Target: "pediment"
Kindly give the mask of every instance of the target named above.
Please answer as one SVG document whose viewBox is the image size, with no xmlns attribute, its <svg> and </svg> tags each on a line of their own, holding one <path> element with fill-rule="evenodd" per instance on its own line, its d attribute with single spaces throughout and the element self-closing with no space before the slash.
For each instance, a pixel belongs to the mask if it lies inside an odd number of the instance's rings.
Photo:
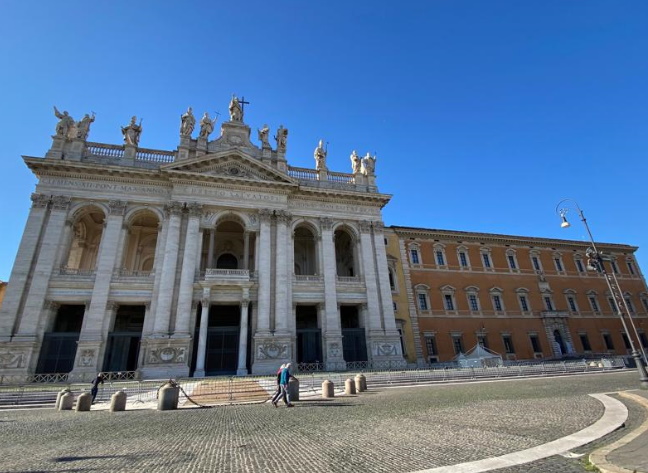
<svg viewBox="0 0 648 473">
<path fill-rule="evenodd" d="M 183 174 L 198 175 L 204 178 L 245 180 L 259 182 L 296 184 L 296 182 L 286 174 L 262 162 L 258 159 L 247 156 L 244 153 L 224 153 L 207 155 L 184 161 L 171 163 L 162 167 L 161 169 L 174 175 Z"/>
</svg>

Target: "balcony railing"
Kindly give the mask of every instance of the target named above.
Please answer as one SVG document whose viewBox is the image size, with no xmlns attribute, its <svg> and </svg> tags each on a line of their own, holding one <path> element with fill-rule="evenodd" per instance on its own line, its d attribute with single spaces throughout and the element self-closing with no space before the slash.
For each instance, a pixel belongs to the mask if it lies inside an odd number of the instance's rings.
<svg viewBox="0 0 648 473">
<path fill-rule="evenodd" d="M 92 277 L 95 275 L 96 271 L 95 269 L 81 269 L 77 268 L 61 267 L 59 270 L 59 275 L 66 276 Z"/>
<path fill-rule="evenodd" d="M 337 281 L 338 283 L 349 284 L 356 284 L 361 283 L 361 278 L 358 276 L 337 276 Z"/>
<path fill-rule="evenodd" d="M 294 282 L 299 283 L 317 282 L 321 282 L 324 280 L 323 279 L 322 275 L 294 275 L 293 278 Z"/>
<path fill-rule="evenodd" d="M 255 272 L 245 269 L 231 269 L 209 268 L 202 272 L 201 273 L 201 279 L 208 281 L 233 280 L 248 281 L 254 279 L 256 275 Z"/>
</svg>

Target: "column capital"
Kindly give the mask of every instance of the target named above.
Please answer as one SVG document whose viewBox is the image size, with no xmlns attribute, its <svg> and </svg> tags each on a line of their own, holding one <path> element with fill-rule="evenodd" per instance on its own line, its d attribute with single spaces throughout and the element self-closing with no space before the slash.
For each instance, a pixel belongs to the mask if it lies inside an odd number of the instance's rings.
<svg viewBox="0 0 648 473">
<path fill-rule="evenodd" d="M 59 308 L 60 304 L 57 302 L 49 300 L 45 300 L 44 303 L 43 308 L 47 310 L 54 311 L 55 311 Z"/>
<path fill-rule="evenodd" d="M 203 205 L 196 202 L 192 202 L 187 205 L 187 209 L 191 217 L 201 217 L 202 215 Z"/>
<path fill-rule="evenodd" d="M 107 301 L 106 306 L 106 311 L 114 311 L 118 309 L 119 305 L 119 304 L 113 301 Z"/>
<path fill-rule="evenodd" d="M 320 221 L 320 225 L 323 230 L 331 230 L 333 226 L 333 221 L 329 218 L 327 217 L 323 217 L 319 219 Z"/>
<path fill-rule="evenodd" d="M 273 214 L 274 213 L 270 210 L 264 208 L 259 210 L 259 217 L 261 222 L 265 223 L 269 223 L 270 220 Z"/>
<path fill-rule="evenodd" d="M 382 232 L 384 229 L 384 223 L 381 221 L 375 221 L 373 222 L 372 222 L 374 230 L 374 231 L 378 232 Z"/>
<path fill-rule="evenodd" d="M 282 210 L 276 212 L 276 217 L 279 223 L 286 224 L 286 225 L 292 222 L 292 218 L 293 218 L 292 214 L 286 211 Z"/>
<path fill-rule="evenodd" d="M 183 209 L 183 205 L 181 202 L 173 201 L 168 203 L 163 207 L 167 216 L 180 215 Z"/>
<path fill-rule="evenodd" d="M 242 299 L 244 300 L 241 300 L 241 307 L 244 308 L 248 308 L 250 301 L 246 299 Z"/>
<path fill-rule="evenodd" d="M 371 229 L 371 222 L 364 220 L 362 220 L 358 222 L 358 225 L 361 231 L 361 232 L 366 233 L 370 231 Z"/>
<path fill-rule="evenodd" d="M 53 196 L 51 199 L 52 206 L 52 210 L 63 210 L 65 211 L 69 209 L 71 202 L 71 197 L 67 196 Z"/>
<path fill-rule="evenodd" d="M 209 307 L 211 300 L 210 296 L 207 296 L 203 295 L 203 296 L 201 299 L 202 308 L 204 309 L 207 307 Z"/>
<path fill-rule="evenodd" d="M 36 193 L 32 193 L 31 197 L 32 203 L 32 208 L 46 208 L 50 200 L 50 198 L 48 195 Z"/>
<path fill-rule="evenodd" d="M 109 200 L 109 205 L 110 215 L 124 216 L 125 212 L 127 206 L 127 202 L 119 200 L 111 200 L 110 202 Z"/>
</svg>

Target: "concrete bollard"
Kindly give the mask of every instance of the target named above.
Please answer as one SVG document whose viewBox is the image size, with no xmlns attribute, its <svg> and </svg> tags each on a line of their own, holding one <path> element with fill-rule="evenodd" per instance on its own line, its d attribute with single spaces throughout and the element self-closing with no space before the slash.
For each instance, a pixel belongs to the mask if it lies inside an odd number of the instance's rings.
<svg viewBox="0 0 648 473">
<path fill-rule="evenodd" d="M 356 388 L 353 379 L 349 378 L 345 381 L 345 394 L 348 395 L 355 395 L 356 393 Z"/>
<path fill-rule="evenodd" d="M 71 392 L 69 388 L 65 388 L 58 392 L 57 395 L 55 403 L 55 409 L 58 410 L 59 410 L 61 397 L 65 394 L 69 392 Z"/>
<path fill-rule="evenodd" d="M 290 378 L 288 386 L 288 390 L 291 402 L 295 401 L 299 401 L 299 381 L 293 378 Z"/>
<path fill-rule="evenodd" d="M 179 398 L 179 387 L 174 383 L 169 382 L 162 387 L 159 391 L 158 400 L 158 410 L 172 410 L 177 409 Z"/>
<path fill-rule="evenodd" d="M 75 409 L 77 412 L 86 411 L 90 411 L 92 402 L 92 396 L 90 392 L 85 392 L 78 396 Z"/>
<path fill-rule="evenodd" d="M 325 398 L 333 398 L 334 396 L 334 383 L 329 380 L 325 380 L 322 384 L 322 397 Z"/>
<path fill-rule="evenodd" d="M 71 391 L 67 391 L 66 393 L 62 395 L 60 401 L 58 410 L 72 410 L 74 403 L 74 396 Z"/>
<path fill-rule="evenodd" d="M 126 407 L 127 395 L 122 389 L 111 396 L 110 409 L 111 412 L 121 411 L 125 411 Z"/>
</svg>

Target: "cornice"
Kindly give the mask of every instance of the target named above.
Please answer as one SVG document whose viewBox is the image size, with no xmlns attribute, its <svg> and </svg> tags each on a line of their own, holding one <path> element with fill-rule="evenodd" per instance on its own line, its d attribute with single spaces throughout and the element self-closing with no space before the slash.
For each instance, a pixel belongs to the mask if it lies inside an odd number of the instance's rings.
<svg viewBox="0 0 648 473">
<path fill-rule="evenodd" d="M 190 179 L 177 176 L 169 176 L 169 182 L 172 184 L 178 184 L 189 185 L 199 187 L 207 187 L 215 189 L 236 190 L 259 192 L 261 187 L 271 188 L 273 194 L 288 195 L 291 193 L 290 189 L 278 189 L 277 186 L 282 187 L 286 187 L 285 183 L 271 183 L 275 185 L 263 186 L 259 185 L 261 181 L 256 181 L 244 180 L 246 181 L 228 179 L 216 180 L 204 180 L 198 181 L 194 179 Z M 287 186 L 293 188 L 290 184 Z"/>
<path fill-rule="evenodd" d="M 300 186 L 298 192 L 294 194 L 296 198 L 298 197 L 302 199 L 321 202 L 324 197 L 327 202 L 340 202 L 357 204 L 359 200 L 379 204 L 382 208 L 391 200 L 392 196 L 391 194 L 372 193 L 334 189 L 305 187 Z"/>
<path fill-rule="evenodd" d="M 170 170 L 164 170 L 163 175 L 168 177 L 169 181 L 174 182 L 205 186 L 210 185 L 214 186 L 220 183 L 226 184 L 229 186 L 254 186 L 255 191 L 261 187 L 274 189 L 281 188 L 295 189 L 297 184 L 290 182 L 255 180 L 238 177 L 231 177 L 224 175 L 215 175 L 198 173 L 186 171 Z"/>
<path fill-rule="evenodd" d="M 483 242 L 487 241 L 492 243 L 525 246 L 560 247 L 576 247 L 581 250 L 588 246 L 589 242 L 584 241 L 555 239 L 535 237 L 530 237 L 496 234 L 473 232 L 468 232 L 449 230 L 394 226 L 387 227 L 391 229 L 399 236 L 407 238 L 416 237 L 424 239 L 446 239 L 475 242 Z M 619 251 L 634 252 L 639 248 L 635 246 L 624 244 L 596 242 L 600 246 L 608 248 L 613 248 Z"/>
</svg>

